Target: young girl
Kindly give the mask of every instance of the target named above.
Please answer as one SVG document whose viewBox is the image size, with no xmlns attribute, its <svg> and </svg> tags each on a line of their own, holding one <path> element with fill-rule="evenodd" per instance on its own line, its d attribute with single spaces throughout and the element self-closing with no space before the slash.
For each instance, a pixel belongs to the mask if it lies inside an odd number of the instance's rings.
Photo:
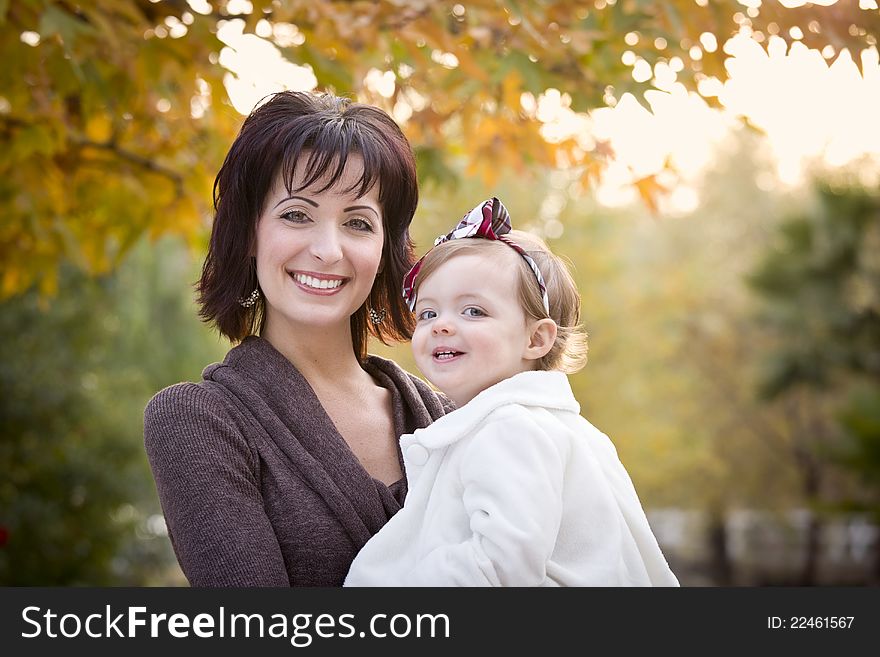
<svg viewBox="0 0 880 657">
<path fill-rule="evenodd" d="M 496 197 L 475 208 L 405 276 L 404 296 L 417 317 L 412 346 L 416 361 L 424 376 L 457 404 L 457 410 L 400 439 L 409 490 L 404 506 L 359 552 L 344 583 L 348 586 L 675 586 L 679 584 L 659 549 L 632 484 L 610 440 L 581 416 L 565 372 L 576 372 L 585 363 L 586 339 L 578 327 L 579 295 L 566 266 L 538 240 L 519 231 L 510 234 L 509 214 Z"/>
</svg>

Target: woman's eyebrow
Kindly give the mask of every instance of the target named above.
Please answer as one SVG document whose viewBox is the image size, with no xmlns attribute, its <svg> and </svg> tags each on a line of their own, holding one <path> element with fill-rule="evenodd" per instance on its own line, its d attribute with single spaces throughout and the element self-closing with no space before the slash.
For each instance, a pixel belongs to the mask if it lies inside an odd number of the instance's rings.
<svg viewBox="0 0 880 657">
<path fill-rule="evenodd" d="M 367 205 L 354 205 L 356 206 L 351 206 L 344 208 L 344 212 L 347 212 L 355 210 L 369 210 L 374 212 L 378 214 L 375 208 Z"/>
<path fill-rule="evenodd" d="M 280 200 L 273 208 L 273 209 L 277 208 L 280 204 L 290 200 L 296 199 L 301 200 L 311 205 L 316 208 L 320 206 L 318 203 L 308 198 L 296 195 L 292 195 Z"/>
</svg>

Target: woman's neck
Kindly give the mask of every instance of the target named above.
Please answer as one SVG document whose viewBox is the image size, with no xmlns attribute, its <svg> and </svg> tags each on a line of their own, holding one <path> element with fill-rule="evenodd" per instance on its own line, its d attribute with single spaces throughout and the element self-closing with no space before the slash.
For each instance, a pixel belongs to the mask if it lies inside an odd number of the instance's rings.
<svg viewBox="0 0 880 657">
<path fill-rule="evenodd" d="M 348 323 L 335 329 L 324 327 L 317 328 L 293 326 L 287 323 L 267 321 L 261 334 L 273 347 L 288 359 L 313 386 L 322 381 L 344 381 L 362 372 L 361 368 L 353 348 L 350 327 Z"/>
</svg>

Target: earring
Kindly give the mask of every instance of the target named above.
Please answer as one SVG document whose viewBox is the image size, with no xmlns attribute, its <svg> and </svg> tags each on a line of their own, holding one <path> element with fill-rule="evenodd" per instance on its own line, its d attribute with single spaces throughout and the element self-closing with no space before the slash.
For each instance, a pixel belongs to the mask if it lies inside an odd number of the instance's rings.
<svg viewBox="0 0 880 657">
<path fill-rule="evenodd" d="M 239 299 L 238 302 L 242 307 L 247 308 L 251 307 L 259 300 L 260 296 L 260 291 L 258 287 L 253 290 L 253 291 L 248 297 Z"/>
<path fill-rule="evenodd" d="M 369 316 L 370 320 L 374 325 L 378 325 L 385 319 L 387 314 L 385 309 L 378 311 L 370 307 L 369 312 Z"/>
</svg>

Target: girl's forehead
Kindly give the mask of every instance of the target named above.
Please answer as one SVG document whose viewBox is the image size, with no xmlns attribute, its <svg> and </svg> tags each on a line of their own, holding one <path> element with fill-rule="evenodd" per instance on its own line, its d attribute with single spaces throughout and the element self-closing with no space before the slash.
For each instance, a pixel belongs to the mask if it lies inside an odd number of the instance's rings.
<svg viewBox="0 0 880 657">
<path fill-rule="evenodd" d="M 434 288 L 476 290 L 497 289 L 513 293 L 516 280 L 515 260 L 506 258 L 503 252 L 493 254 L 494 249 L 481 249 L 454 255 L 435 269 L 421 284 L 422 294 L 428 288 Z M 518 255 L 511 250 L 511 255 Z"/>
<path fill-rule="evenodd" d="M 493 244 L 483 248 L 476 248 L 454 254 L 441 267 L 459 262 L 459 268 L 490 271 L 506 270 L 513 270 L 519 256 L 516 252 L 505 245 Z M 476 241 L 482 238 L 465 238 Z M 500 245 L 504 248 L 494 248 Z"/>
</svg>

